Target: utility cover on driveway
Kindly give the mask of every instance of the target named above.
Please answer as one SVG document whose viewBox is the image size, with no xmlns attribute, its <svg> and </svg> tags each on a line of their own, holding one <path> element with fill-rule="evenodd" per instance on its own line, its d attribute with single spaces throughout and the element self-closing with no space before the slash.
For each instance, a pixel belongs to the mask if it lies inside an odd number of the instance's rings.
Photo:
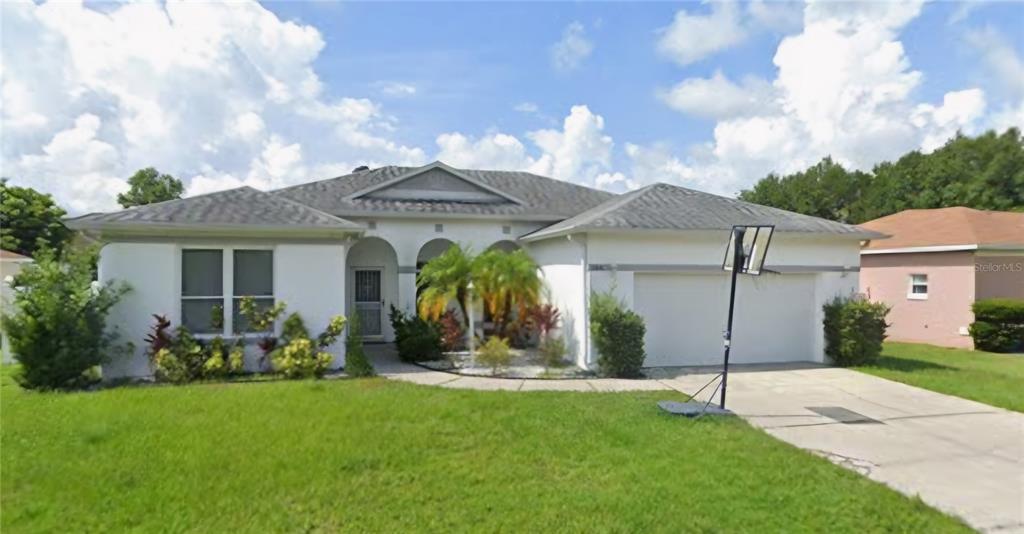
<svg viewBox="0 0 1024 534">
<path fill-rule="evenodd" d="M 882 422 L 845 408 L 837 406 L 825 406 L 823 407 L 807 407 L 806 409 L 814 412 L 843 424 L 882 424 Z"/>
</svg>

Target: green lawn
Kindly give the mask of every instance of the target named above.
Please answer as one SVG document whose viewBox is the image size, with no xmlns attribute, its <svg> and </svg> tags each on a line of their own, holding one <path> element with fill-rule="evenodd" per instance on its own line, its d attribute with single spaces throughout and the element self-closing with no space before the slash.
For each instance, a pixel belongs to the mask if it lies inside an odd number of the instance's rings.
<svg viewBox="0 0 1024 534">
<path fill-rule="evenodd" d="M 961 397 L 1012 410 L 1024 412 L 1024 354 L 1001 354 L 941 347 L 923 344 L 886 342 L 881 357 L 875 364 L 855 368 L 861 371 L 885 378 L 938 392 Z"/>
<path fill-rule="evenodd" d="M 3 532 L 101 531 L 202 532 L 338 531 L 646 531 L 927 532 L 968 531 L 962 523 L 878 484 L 776 440 L 738 420 L 688 420 L 661 414 L 654 401 L 676 396 L 663 393 L 514 393 L 459 391 L 417 386 L 378 379 L 125 388 L 78 394 L 24 393 L 6 375 L 0 388 L 0 455 Z"/>
</svg>

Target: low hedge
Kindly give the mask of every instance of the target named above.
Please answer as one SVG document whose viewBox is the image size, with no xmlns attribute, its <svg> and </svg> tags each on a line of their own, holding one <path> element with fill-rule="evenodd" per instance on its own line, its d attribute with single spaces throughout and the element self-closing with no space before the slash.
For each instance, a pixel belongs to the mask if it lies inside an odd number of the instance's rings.
<svg viewBox="0 0 1024 534">
<path fill-rule="evenodd" d="M 875 360 L 882 352 L 882 343 L 886 336 L 887 324 L 885 320 L 890 308 L 884 304 L 873 302 L 857 297 L 837 297 L 823 306 L 824 321 L 825 352 L 833 364 L 844 367 L 867 364 Z"/>
<path fill-rule="evenodd" d="M 975 348 L 980 350 L 1003 353 L 1024 350 L 1024 299 L 985 299 L 976 301 L 972 306 L 976 321 L 969 326 L 969 331 L 974 341 Z"/>
</svg>

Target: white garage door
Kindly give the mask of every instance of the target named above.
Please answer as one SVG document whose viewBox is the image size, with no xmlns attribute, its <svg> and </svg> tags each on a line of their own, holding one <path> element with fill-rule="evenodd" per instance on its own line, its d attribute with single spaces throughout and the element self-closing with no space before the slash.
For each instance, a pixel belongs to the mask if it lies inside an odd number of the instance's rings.
<svg viewBox="0 0 1024 534">
<path fill-rule="evenodd" d="M 725 327 L 728 304 L 729 278 L 726 274 L 639 274 L 635 275 L 634 301 L 636 311 L 644 317 L 646 325 L 645 349 L 647 353 L 646 366 L 666 366 L 719 364 L 722 360 L 722 332 Z M 819 327 L 814 318 L 814 275 L 779 275 L 767 274 L 760 277 L 741 276 L 738 283 L 733 341 L 730 362 L 754 363 L 813 360 L 812 350 L 814 336 Z"/>
</svg>

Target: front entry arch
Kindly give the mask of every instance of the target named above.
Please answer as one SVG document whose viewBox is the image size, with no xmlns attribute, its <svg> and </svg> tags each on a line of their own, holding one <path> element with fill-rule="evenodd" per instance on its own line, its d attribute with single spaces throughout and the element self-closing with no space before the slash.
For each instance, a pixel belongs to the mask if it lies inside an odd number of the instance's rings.
<svg viewBox="0 0 1024 534">
<path fill-rule="evenodd" d="M 398 304 L 398 266 L 397 255 L 393 247 L 383 239 L 375 237 L 366 237 L 355 243 L 348 252 L 346 273 L 347 315 L 351 317 L 358 317 L 362 335 L 367 341 L 390 341 L 395 338 L 387 317 L 390 306 Z"/>
</svg>

